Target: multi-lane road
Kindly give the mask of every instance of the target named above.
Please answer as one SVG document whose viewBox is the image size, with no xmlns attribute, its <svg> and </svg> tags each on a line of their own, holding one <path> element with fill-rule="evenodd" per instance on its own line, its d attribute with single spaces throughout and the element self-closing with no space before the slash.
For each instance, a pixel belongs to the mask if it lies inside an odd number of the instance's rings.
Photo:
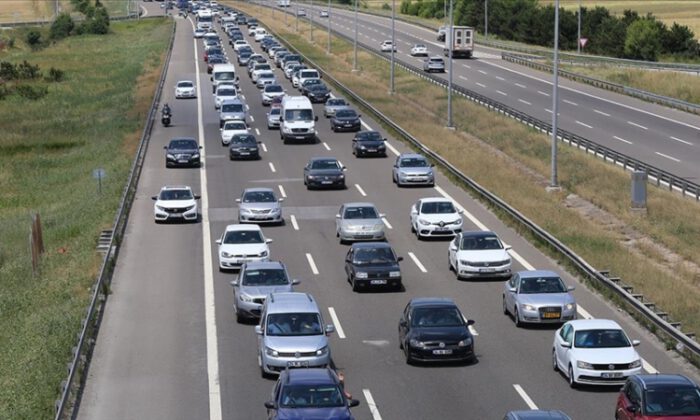
<svg viewBox="0 0 700 420">
<path fill-rule="evenodd" d="M 215 241 L 226 225 L 237 221 L 235 199 L 246 186 L 274 187 L 284 199 L 285 225 L 264 227 L 265 235 L 272 239 L 271 256 L 286 263 L 292 277 L 302 279 L 297 290 L 311 292 L 323 308 L 325 320 L 335 324 L 337 332 L 330 338 L 334 365 L 345 372 L 348 389 L 362 404 L 353 411 L 358 419 L 499 419 L 508 409 L 560 408 L 576 419 L 612 418 L 617 390 L 569 389 L 564 378 L 550 368 L 553 328 L 515 328 L 511 319 L 501 314 L 501 281 L 457 281 L 447 267 L 447 241 L 416 241 L 408 226 L 410 205 L 425 196 L 448 196 L 465 209 L 466 229 L 491 229 L 511 246 L 515 270 L 537 268 L 559 270 L 568 284 L 575 285 L 581 317 L 615 318 L 633 338 L 643 340 L 639 348 L 647 371 L 682 372 L 697 378 L 697 373 L 672 357 L 654 338 L 581 284 L 440 174 L 435 188 L 398 188 L 391 183 L 391 167 L 395 154 L 409 150 L 405 145 L 389 136 L 389 158 L 356 159 L 351 153 L 351 133 L 334 134 L 324 119 L 321 106 L 317 106 L 319 144 L 283 145 L 277 131 L 267 130 L 259 92 L 242 71 L 241 91 L 249 107 L 251 131 L 262 141 L 262 160 L 230 162 L 221 142 L 201 42 L 192 38 L 192 20 L 178 18 L 175 42 L 163 99 L 173 110 L 173 127 L 155 126 L 112 285 L 78 414 L 80 419 L 252 419 L 265 417 L 264 404 L 275 382 L 261 378 L 256 359 L 256 337 L 252 326 L 235 322 L 230 282 L 236 274 L 218 272 Z M 454 299 L 469 318 L 476 320 L 478 363 L 466 366 L 407 366 L 397 343 L 397 321 L 408 299 L 419 296 L 446 296 Z M 334 215 L 342 202 L 371 201 L 386 215 L 388 241 L 404 259 L 402 263 L 405 293 L 353 293 L 345 280 L 342 260 L 348 248 L 336 239 Z M 151 198 L 163 185 L 187 184 L 202 195 L 200 224 L 154 224 Z M 306 191 L 302 181 L 302 168 L 311 156 L 334 156 L 348 166 L 346 191 Z M 175 136 L 194 136 L 202 146 L 202 169 L 165 169 L 162 147 Z M 174 100 L 173 85 L 181 79 L 196 80 L 200 91 L 197 100 Z M 381 129 L 375 120 L 363 118 L 364 128 Z M 276 69 L 288 93 L 296 92 Z M 235 61 L 234 51 L 226 47 L 229 59 Z"/>
<path fill-rule="evenodd" d="M 589 86 L 571 82 L 560 78 L 559 102 L 559 127 L 644 162 L 694 182 L 700 181 L 700 117 Z M 455 60 L 453 66 L 453 83 L 464 87 L 541 120 L 550 122 L 552 118 L 552 90 L 551 75 L 540 72 L 502 60 L 498 50 L 483 47 L 476 44 L 475 60 Z M 435 31 L 396 20 L 395 35 L 397 48 L 396 59 L 420 68 L 425 58 L 409 56 L 412 46 L 419 43 L 427 46 L 431 55 L 442 55 L 443 43 L 437 41 Z M 390 18 L 358 13 L 358 41 L 378 50 L 382 40 L 391 40 L 391 22 Z M 352 38 L 355 33 L 355 17 L 352 11 L 333 8 L 329 18 L 332 29 Z M 310 6 L 304 2 L 293 2 L 290 13 L 294 14 L 297 7 L 307 10 L 307 19 L 312 19 L 325 28 L 329 19 L 319 17 L 319 10 L 327 10 L 326 6 Z M 323 36 L 322 29 L 316 32 L 317 39 Z M 289 23 L 293 25 L 295 17 L 289 16 Z"/>
</svg>

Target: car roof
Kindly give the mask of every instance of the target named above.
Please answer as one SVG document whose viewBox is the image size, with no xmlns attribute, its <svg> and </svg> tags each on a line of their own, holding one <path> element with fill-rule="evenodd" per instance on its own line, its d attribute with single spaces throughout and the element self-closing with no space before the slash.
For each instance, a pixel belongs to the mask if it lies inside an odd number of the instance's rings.
<svg viewBox="0 0 700 420">
<path fill-rule="evenodd" d="M 262 230 L 259 225 L 253 224 L 230 224 L 232 225 L 227 225 L 225 230 L 226 232 L 235 231 L 258 231 L 262 232 Z"/>
<path fill-rule="evenodd" d="M 578 320 L 573 320 L 566 323 L 572 325 L 575 329 L 579 330 L 590 329 L 622 329 L 618 323 L 612 320 L 602 319 L 582 319 Z"/>
<path fill-rule="evenodd" d="M 262 187 L 257 187 L 253 188 L 245 188 L 243 192 L 243 194 L 251 192 L 272 192 L 274 195 L 274 191 L 272 188 Z"/>
<path fill-rule="evenodd" d="M 190 80 L 179 80 L 177 83 L 177 84 L 186 83 L 194 84 L 194 82 Z"/>
<path fill-rule="evenodd" d="M 570 420 L 570 417 L 563 412 L 559 410 L 520 410 L 518 411 L 512 411 L 507 414 L 511 415 L 514 419 L 533 420 L 554 420 L 558 419 L 563 420 Z"/>
<path fill-rule="evenodd" d="M 177 185 L 173 186 L 163 186 L 161 189 L 161 191 L 171 190 L 175 190 L 184 189 L 191 190 L 191 187 L 182 185 Z"/>
<path fill-rule="evenodd" d="M 245 263 L 244 268 L 240 271 L 244 271 L 246 269 L 256 270 L 257 269 L 285 269 L 285 265 L 279 261 L 254 261 Z"/>
<path fill-rule="evenodd" d="M 352 249 L 370 249 L 383 248 L 387 248 L 391 249 L 391 247 L 388 243 L 384 242 L 357 242 L 352 244 Z"/>
<path fill-rule="evenodd" d="M 471 238 L 478 237 L 476 238 L 481 237 L 494 236 L 498 237 L 495 232 L 489 231 L 465 231 L 462 233 L 463 237 L 473 237 Z"/>
<path fill-rule="evenodd" d="M 307 368 L 303 369 L 287 369 L 284 381 L 285 385 L 288 384 L 292 385 L 295 384 L 313 384 L 328 383 L 337 384 L 337 381 L 329 368 Z"/>
<path fill-rule="evenodd" d="M 226 99 L 222 101 L 222 105 L 227 104 L 241 104 L 242 106 L 243 102 L 238 98 L 233 98 L 231 99 Z"/>
<path fill-rule="evenodd" d="M 374 203 L 366 202 L 349 202 L 347 203 L 343 203 L 343 206 L 348 207 L 376 207 Z"/>
<path fill-rule="evenodd" d="M 453 299 L 449 298 L 435 297 L 422 297 L 418 298 L 414 298 L 410 300 L 409 304 L 414 307 L 421 306 L 457 306 Z"/>
<path fill-rule="evenodd" d="M 311 294 L 298 292 L 282 292 L 278 293 L 272 293 L 265 302 L 268 314 L 273 313 L 306 312 L 320 312 L 319 308 Z"/>
<path fill-rule="evenodd" d="M 699 386 L 696 384 L 686 376 L 678 374 L 637 374 L 639 375 L 634 375 L 629 379 L 636 379 L 643 385 L 644 389 L 659 385 L 671 385 L 693 387 L 697 388 Z"/>
<path fill-rule="evenodd" d="M 178 137 L 176 138 L 172 138 L 170 141 L 170 142 L 186 140 L 188 141 L 192 141 L 196 142 L 196 140 L 194 138 L 190 137 Z"/>
<path fill-rule="evenodd" d="M 447 202 L 452 203 L 452 200 L 448 199 L 444 197 L 424 197 L 426 198 L 421 198 L 420 201 L 424 203 L 431 203 L 438 202 L 442 203 L 443 202 Z"/>
<path fill-rule="evenodd" d="M 530 278 L 551 277 L 562 277 L 554 271 L 548 270 L 523 270 L 516 273 L 522 278 Z"/>
<path fill-rule="evenodd" d="M 309 162 L 320 161 L 337 161 L 339 160 L 334 157 L 314 157 L 310 158 Z"/>
</svg>

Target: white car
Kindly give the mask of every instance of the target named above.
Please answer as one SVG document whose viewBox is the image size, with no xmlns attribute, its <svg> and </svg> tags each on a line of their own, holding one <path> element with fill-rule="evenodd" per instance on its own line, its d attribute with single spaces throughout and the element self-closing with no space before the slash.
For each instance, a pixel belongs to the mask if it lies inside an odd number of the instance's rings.
<svg viewBox="0 0 700 420">
<path fill-rule="evenodd" d="M 423 44 L 416 44 L 411 48 L 410 55 L 413 56 L 428 56 L 428 51 L 427 47 Z"/>
<path fill-rule="evenodd" d="M 189 186 L 163 186 L 158 195 L 152 196 L 154 202 L 154 218 L 156 223 L 163 221 L 196 221 L 198 218 L 198 208 L 196 200 L 201 197 L 194 194 Z"/>
<path fill-rule="evenodd" d="M 306 16 L 306 11 L 303 9 L 299 9 L 297 12 L 297 16 Z"/>
<path fill-rule="evenodd" d="M 320 16 L 321 18 L 325 18 L 329 17 L 329 12 L 325 10 L 321 10 L 320 12 Z"/>
<path fill-rule="evenodd" d="M 266 31 L 262 30 L 263 31 L 258 30 L 255 32 L 254 39 L 257 42 L 261 42 L 265 37 L 269 35 Z"/>
<path fill-rule="evenodd" d="M 419 240 L 425 237 L 438 237 L 453 236 L 462 231 L 463 221 L 461 214 L 462 212 L 456 208 L 451 200 L 441 197 L 425 198 L 419 200 L 412 206 L 410 211 L 411 229 L 416 235 Z"/>
<path fill-rule="evenodd" d="M 510 246 L 505 246 L 494 232 L 486 231 L 470 231 L 458 233 L 450 243 L 448 250 L 449 268 L 455 271 L 458 279 L 469 278 L 511 278 L 511 259 L 508 253 Z"/>
<path fill-rule="evenodd" d="M 234 42 L 233 47 L 234 51 L 237 52 L 239 51 L 241 47 L 247 46 L 250 47 L 250 45 L 244 40 L 238 40 Z"/>
<path fill-rule="evenodd" d="M 229 145 L 233 136 L 240 134 L 249 134 L 250 130 L 245 122 L 240 120 L 234 120 L 230 121 L 226 121 L 221 129 L 221 141 L 223 146 Z"/>
<path fill-rule="evenodd" d="M 258 261 L 269 261 L 269 255 L 270 253 L 268 245 L 273 240 L 265 238 L 259 225 L 253 224 L 233 224 L 227 226 L 221 237 L 217 239 L 218 249 L 219 268 L 221 271 L 240 268 L 241 265 L 247 262 Z"/>
<path fill-rule="evenodd" d="M 193 34 L 194 38 L 201 38 L 205 35 L 205 31 L 202 29 L 196 29 Z"/>
<path fill-rule="evenodd" d="M 271 73 L 274 75 L 271 64 L 265 63 L 264 64 L 260 64 L 256 65 L 254 69 L 251 73 L 251 78 L 252 82 L 256 83 L 258 78 L 259 78 L 260 74 L 265 73 Z"/>
<path fill-rule="evenodd" d="M 248 35 L 250 36 L 254 36 L 256 32 L 257 28 L 257 26 L 249 26 L 248 29 Z"/>
<path fill-rule="evenodd" d="M 393 50 L 395 52 L 397 51 L 396 47 L 392 42 L 391 40 L 385 40 L 381 43 L 380 48 L 382 52 L 389 52 Z"/>
<path fill-rule="evenodd" d="M 313 79 L 320 79 L 321 77 L 320 73 L 314 69 L 303 69 L 299 71 L 297 76 L 292 78 L 293 86 L 299 88 L 301 87 L 306 80 Z"/>
<path fill-rule="evenodd" d="M 216 87 L 215 98 L 215 109 L 220 109 L 221 105 L 224 100 L 234 99 L 238 97 L 238 93 L 235 87 L 231 84 L 220 84 Z"/>
<path fill-rule="evenodd" d="M 624 331 L 615 321 L 600 319 L 585 319 L 566 322 L 562 327 L 555 332 L 552 351 L 552 364 L 555 371 L 560 370 L 568 379 L 569 383 L 572 388 L 580 384 L 607 385 L 623 385 L 629 376 L 642 373 L 642 360 L 634 347 L 640 344 L 638 340 L 630 340 Z"/>
<path fill-rule="evenodd" d="M 281 85 L 275 84 L 269 84 L 264 87 L 261 95 L 263 107 L 264 106 L 270 105 L 273 100 L 277 97 L 283 96 L 285 95 L 285 91 Z"/>
<path fill-rule="evenodd" d="M 191 81 L 187 80 L 183 80 L 177 82 L 175 89 L 175 99 L 184 98 L 196 98 L 196 85 Z"/>
</svg>

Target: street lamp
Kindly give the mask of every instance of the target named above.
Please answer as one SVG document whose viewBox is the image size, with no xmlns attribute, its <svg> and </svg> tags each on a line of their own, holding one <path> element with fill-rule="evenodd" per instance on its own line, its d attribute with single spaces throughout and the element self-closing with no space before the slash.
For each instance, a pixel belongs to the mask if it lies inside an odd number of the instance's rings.
<svg viewBox="0 0 700 420">
<path fill-rule="evenodd" d="M 295 24 L 295 29 L 297 33 L 299 30 L 299 7 L 298 2 L 295 2 L 296 17 Z"/>
<path fill-rule="evenodd" d="M 488 0 L 485 0 L 485 17 L 484 15 L 485 23 L 485 37 L 487 40 L 488 36 Z"/>
<path fill-rule="evenodd" d="M 310 31 L 310 39 L 312 43 L 314 39 L 313 36 L 313 30 L 314 26 L 313 21 L 313 2 L 314 1 L 310 0 L 309 12 L 307 15 L 308 21 L 309 19 Z"/>
<path fill-rule="evenodd" d="M 331 0 L 328 0 L 328 12 L 327 10 L 328 16 L 328 23 L 327 21 L 328 34 L 327 53 L 330 54 L 331 48 Z"/>
<path fill-rule="evenodd" d="M 354 48 L 353 63 L 353 67 L 352 71 L 354 72 L 357 71 L 357 55 L 358 33 L 358 0 L 355 0 L 354 21 Z"/>
<path fill-rule="evenodd" d="M 392 0 L 391 33 L 392 44 L 391 51 L 391 57 L 390 80 L 390 87 L 389 94 L 393 95 L 395 91 L 394 88 L 395 66 L 395 5 L 395 0 Z"/>
<path fill-rule="evenodd" d="M 447 123 L 447 128 L 453 129 L 454 127 L 452 119 L 452 86 L 453 64 L 453 58 L 452 45 L 454 41 L 452 38 L 454 36 L 453 19 L 453 0 L 450 0 L 449 17 L 449 25 L 446 32 L 445 37 L 448 54 L 448 97 L 447 110 L 448 114 Z M 449 43 L 448 40 L 448 35 L 449 37 Z"/>
<path fill-rule="evenodd" d="M 577 47 L 577 53 L 581 54 L 581 21 L 582 17 L 581 14 L 582 10 L 581 5 L 581 0 L 579 0 L 578 7 L 578 26 Z"/>
<path fill-rule="evenodd" d="M 558 54 L 559 32 L 559 0 L 555 0 L 555 14 L 554 37 L 553 79 L 552 110 L 552 133 L 551 156 L 551 179 L 549 188 L 554 189 L 559 188 L 557 174 L 557 136 L 558 114 Z"/>
</svg>

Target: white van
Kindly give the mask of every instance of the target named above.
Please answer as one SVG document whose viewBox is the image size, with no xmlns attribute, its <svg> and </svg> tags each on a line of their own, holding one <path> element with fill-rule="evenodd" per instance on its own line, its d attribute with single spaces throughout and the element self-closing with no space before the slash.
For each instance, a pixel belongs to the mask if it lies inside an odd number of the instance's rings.
<svg viewBox="0 0 700 420">
<path fill-rule="evenodd" d="M 226 82 L 230 83 L 232 82 L 237 85 L 238 83 L 238 78 L 235 72 L 235 66 L 232 64 L 216 64 L 213 66 L 211 80 L 213 86 L 211 91 L 214 93 L 219 83 Z"/>
<path fill-rule="evenodd" d="M 299 96 L 285 96 L 282 101 L 280 121 L 280 137 L 286 145 L 290 140 L 315 142 L 317 134 L 315 128 L 315 121 L 319 120 L 314 114 L 312 105 L 310 101 L 307 97 Z"/>
<path fill-rule="evenodd" d="M 213 29 L 213 16 L 211 10 L 206 9 L 198 10 L 197 17 L 197 29 L 199 29 L 207 31 Z"/>
<path fill-rule="evenodd" d="M 267 34 L 265 28 L 260 27 L 256 27 L 254 31 L 254 39 L 256 42 L 260 42 Z"/>
</svg>

